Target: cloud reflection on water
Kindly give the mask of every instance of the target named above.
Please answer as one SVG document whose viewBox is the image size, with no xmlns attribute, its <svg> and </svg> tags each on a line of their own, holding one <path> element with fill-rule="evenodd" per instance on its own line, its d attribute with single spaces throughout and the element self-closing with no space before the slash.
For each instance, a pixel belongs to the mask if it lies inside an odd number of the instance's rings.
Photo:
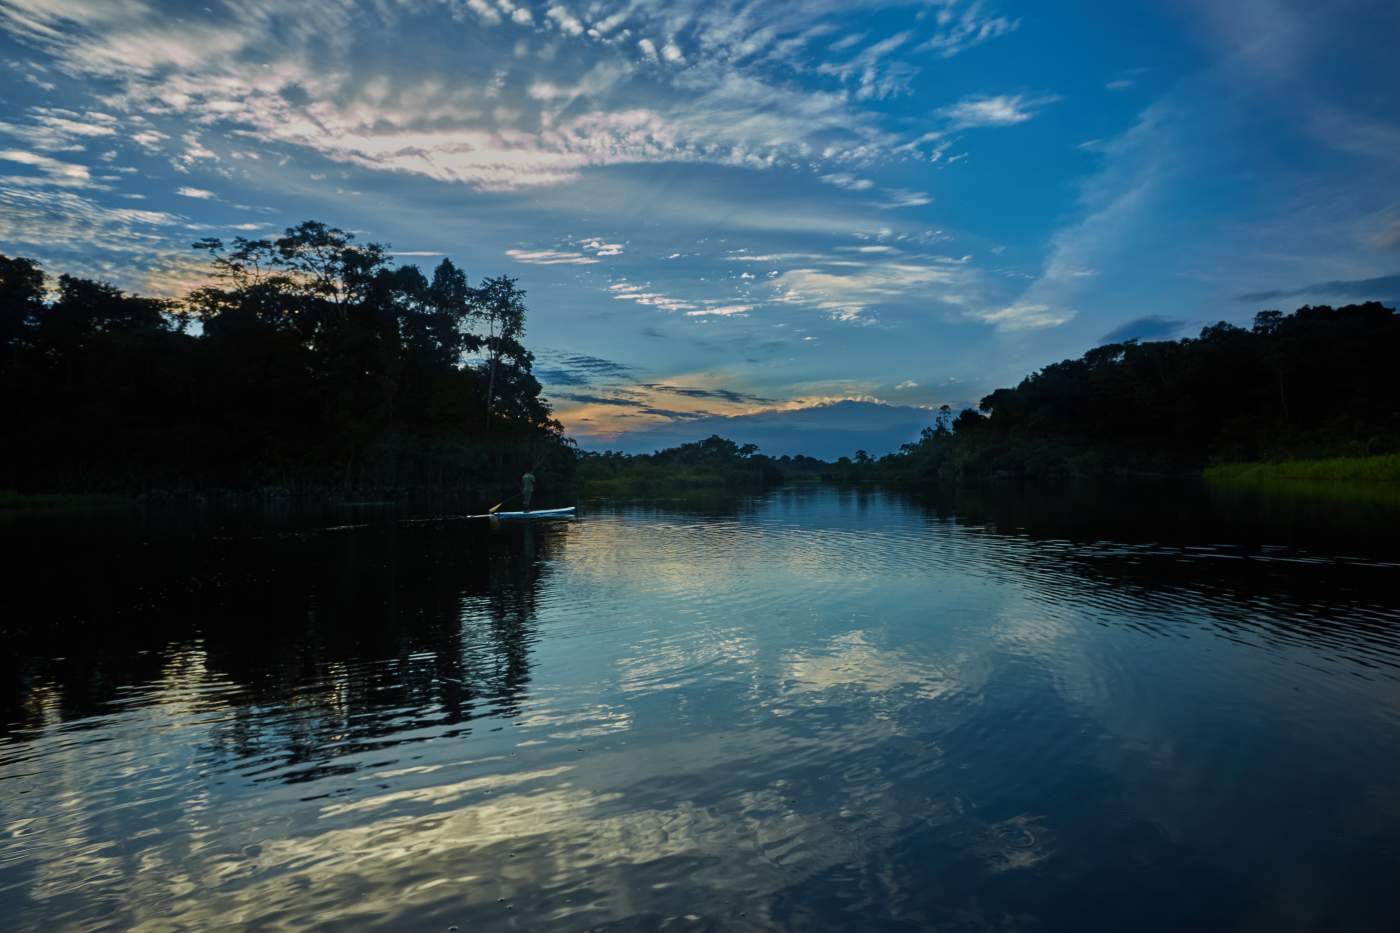
<svg viewBox="0 0 1400 933">
<path fill-rule="evenodd" d="M 1357 627 L 1331 622 L 1303 655 L 1311 602 L 1275 594 L 1273 628 L 1239 622 L 1257 607 L 1186 551 L 1002 534 L 883 499 L 801 492 L 735 515 L 604 515 L 552 530 L 503 529 L 486 538 L 439 528 L 361 536 L 333 586 L 308 583 L 326 625 L 285 643 L 301 653 L 252 667 L 231 650 L 211 598 L 202 639 L 168 642 L 153 675 L 121 684 L 95 714 L 67 715 L 61 693 L 80 681 L 38 680 L 27 694 L 27 726 L 0 747 L 0 902 L 25 924 L 82 925 L 101 915 L 128 926 L 411 927 L 453 924 L 568 929 L 612 923 L 651 927 L 692 914 L 706 924 L 823 928 L 848 917 L 969 927 L 1017 907 L 1030 917 L 1080 881 L 1148 867 L 1251 893 L 1273 872 L 1304 886 L 1305 866 L 1280 848 L 1243 881 L 1223 871 L 1219 854 L 1278 823 L 1279 807 L 1310 800 L 1309 786 L 1347 788 L 1317 826 L 1400 825 L 1383 806 L 1394 772 L 1362 767 L 1396 721 L 1393 703 L 1358 703 L 1393 692 L 1382 667 L 1352 666 L 1373 679 L 1330 676 L 1342 638 L 1384 653 L 1392 636 L 1371 625 L 1381 592 L 1334 609 Z M 1323 563 L 1287 567 L 1292 577 L 1351 573 Z M 298 545 L 308 567 L 325 558 L 320 538 Z M 1315 906 L 1345 882 L 1315 882 L 1307 897 Z M 1155 591 L 1142 566 L 1165 560 Z M 355 628 L 353 610 L 369 604 L 369 628 Z M 383 564 L 385 591 L 363 588 Z"/>
</svg>

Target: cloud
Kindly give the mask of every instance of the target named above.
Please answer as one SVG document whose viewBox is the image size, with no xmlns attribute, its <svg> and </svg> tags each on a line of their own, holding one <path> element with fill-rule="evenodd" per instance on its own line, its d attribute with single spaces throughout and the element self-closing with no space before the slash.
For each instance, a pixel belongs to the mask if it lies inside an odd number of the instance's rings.
<svg viewBox="0 0 1400 933">
<path fill-rule="evenodd" d="M 777 301 L 819 308 L 835 320 L 850 322 L 871 322 L 873 310 L 881 306 L 951 299 L 967 285 L 967 275 L 957 261 L 942 257 L 901 257 L 897 259 L 876 258 L 876 253 L 869 259 L 829 261 L 822 265 L 786 270 L 773 279 Z M 884 253 L 889 248 L 876 244 L 872 247 Z"/>
<path fill-rule="evenodd" d="M 581 247 L 596 256 L 603 257 L 621 255 L 624 250 L 624 244 L 618 243 L 609 243 L 597 237 L 589 237 L 578 242 Z"/>
<path fill-rule="evenodd" d="M 216 199 L 216 194 L 211 191 L 194 187 L 184 186 L 177 189 L 175 193 L 182 197 L 200 200 L 207 200 Z"/>
<path fill-rule="evenodd" d="M 766 263 L 799 262 L 824 259 L 826 254 L 805 252 L 780 252 L 759 254 L 739 253 L 726 256 L 724 260 L 733 262 Z"/>
<path fill-rule="evenodd" d="M 728 414 L 742 414 L 781 404 L 769 397 L 725 386 L 722 374 L 707 372 L 680 374 L 665 381 L 639 381 L 617 382 L 588 391 L 565 390 L 551 393 L 551 398 L 561 404 L 560 418 L 570 425 L 587 425 L 587 431 L 597 434 L 636 429 L 647 424 L 686 422 Z M 552 384 L 592 388 L 581 372 L 578 378 L 565 382 L 555 380 Z"/>
<path fill-rule="evenodd" d="M 655 307 L 663 311 L 672 312 L 683 311 L 687 312 L 697 310 L 700 306 L 693 302 L 675 298 L 654 290 L 648 286 L 638 285 L 625 282 L 619 282 L 608 286 L 608 290 L 616 300 L 631 301 L 644 305 Z"/>
<path fill-rule="evenodd" d="M 910 40 L 913 32 L 905 30 L 894 34 L 874 43 L 842 62 L 824 62 L 816 68 L 819 74 L 835 75 L 843 83 L 855 85 L 854 97 L 859 100 L 881 100 L 907 92 L 911 81 L 919 72 L 919 68 L 902 61 L 882 61 Z"/>
<path fill-rule="evenodd" d="M 185 128 L 173 163 L 182 168 L 219 158 L 190 128 L 302 148 L 343 163 L 459 183 L 484 191 L 509 191 L 567 184 L 590 168 L 639 163 L 690 162 L 764 169 L 802 159 L 834 168 L 881 159 L 903 141 L 865 101 L 902 93 L 914 72 L 915 42 L 950 53 L 1009 31 L 1012 23 L 980 13 L 981 4 L 943 5 L 930 35 L 912 27 L 878 39 L 832 66 L 844 88 L 828 91 L 775 76 L 819 69 L 802 52 L 810 43 L 841 31 L 851 8 L 826 0 L 804 0 L 778 8 L 726 3 L 687 9 L 645 0 L 598 0 L 585 7 L 551 2 L 532 9 L 509 0 L 461 0 L 452 10 L 486 28 L 467 33 L 449 60 L 426 53 L 381 69 L 375 49 L 398 53 L 433 7 L 427 3 L 259 2 L 242 7 L 236 21 L 208 9 L 185 8 L 177 21 L 146 0 L 91 4 L 45 0 L 17 0 L 0 8 L 0 27 L 48 53 L 63 71 L 108 82 L 112 109 Z M 501 68 L 499 29 L 550 37 L 548 45 Z M 110 126 L 94 119 L 49 115 L 53 145 L 81 132 L 108 134 Z M 133 127 L 132 142 L 151 150 L 169 142 L 170 134 L 150 125 Z M 861 13 L 908 8 L 908 0 L 861 0 Z M 639 55 L 666 68 L 636 68 Z"/>
<path fill-rule="evenodd" d="M 864 254 L 896 254 L 900 252 L 899 248 L 886 244 L 866 244 L 868 245 L 846 246 L 839 246 L 835 248 L 839 251 L 846 252 L 852 252 Z"/>
<path fill-rule="evenodd" d="M 577 252 L 553 250 L 524 250 L 511 248 L 505 251 L 506 255 L 516 261 L 522 263 L 536 265 L 587 265 L 599 263 L 599 259 Z"/>
<path fill-rule="evenodd" d="M 197 134 L 193 133 L 187 133 L 182 136 L 184 150 L 173 163 L 178 170 L 186 171 L 195 163 L 201 161 L 219 161 L 219 156 L 202 144 Z"/>
<path fill-rule="evenodd" d="M 0 162 L 10 162 L 35 169 L 39 174 L 35 176 L 10 176 L 0 177 L 0 184 L 20 187 L 49 186 L 67 188 L 86 188 L 95 186 L 90 171 L 86 166 L 61 161 L 42 154 L 21 150 L 0 150 Z"/>
<path fill-rule="evenodd" d="M 546 12 L 546 17 L 555 24 L 559 31 L 569 36 L 577 36 L 583 32 L 583 23 L 560 3 L 549 6 Z"/>
<path fill-rule="evenodd" d="M 936 413 L 927 408 L 886 404 L 877 400 L 848 398 L 817 401 L 796 400 L 783 406 L 728 414 L 653 406 L 643 409 L 644 414 L 663 419 L 663 423 L 646 425 L 623 421 L 590 425 L 588 432 L 578 432 L 581 445 L 588 449 L 612 449 L 628 452 L 647 452 L 719 434 L 740 443 L 753 443 L 768 455 L 802 454 L 831 459 L 863 449 L 877 456 L 897 449 L 901 443 L 917 440 L 921 429 L 932 424 Z"/>
<path fill-rule="evenodd" d="M 561 392 L 553 392 L 550 397 L 555 400 L 569 401 L 581 404 L 594 405 L 615 406 L 633 408 L 637 408 L 639 403 L 636 398 L 624 396 L 603 396 L 585 393 Z"/>
<path fill-rule="evenodd" d="M 1358 280 L 1336 280 L 1313 283 L 1292 289 L 1274 290 L 1248 293 L 1235 296 L 1236 301 L 1254 303 L 1311 296 L 1393 300 L 1400 297 L 1400 273 Z"/>
<path fill-rule="evenodd" d="M 1092 302 L 1100 277 L 1083 273 L 1117 266 L 1121 256 L 1146 235 L 1152 224 L 1145 221 L 1160 200 L 1162 190 L 1180 169 L 1173 107 L 1160 102 L 1144 110 L 1130 130 L 1102 146 L 1104 166 L 1080 188 L 1080 219 L 1055 232 L 1050 239 L 1050 249 L 1035 280 L 1008 304 L 977 315 L 1007 331 L 1056 326 L 1076 317 L 1076 309 Z M 1150 236 L 1155 251 L 1158 235 Z"/>
<path fill-rule="evenodd" d="M 952 129 L 1015 125 L 1032 119 L 1040 108 L 1055 102 L 1058 98 L 1051 96 L 1029 98 L 1021 94 L 1011 95 L 984 95 L 968 97 L 939 111 L 940 115 L 948 120 Z"/>
<path fill-rule="evenodd" d="M 1020 21 L 1001 16 L 983 17 L 981 2 L 973 2 L 967 5 L 960 16 L 953 14 L 953 4 L 946 5 L 938 18 L 942 27 L 939 32 L 918 47 L 918 51 L 933 50 L 948 58 L 988 41 L 1011 33 L 1019 27 Z"/>
<path fill-rule="evenodd" d="M 979 312 L 976 316 L 984 322 L 996 325 L 1000 329 L 1010 331 L 1038 329 L 1058 326 L 1067 322 L 1074 318 L 1076 314 L 1074 310 L 1052 307 L 1045 304 L 1016 304 L 1001 308 Z"/>
<path fill-rule="evenodd" d="M 861 191 L 871 189 L 876 183 L 868 179 L 858 178 L 850 173 L 832 173 L 819 176 L 818 180 L 826 184 L 849 190 Z"/>
<path fill-rule="evenodd" d="M 118 118 L 110 114 L 94 111 L 81 111 L 43 107 L 32 107 L 25 112 L 25 123 L 0 121 L 0 132 L 21 140 L 32 149 L 50 152 L 61 151 L 81 151 L 88 143 L 116 136 L 119 128 Z"/>
<path fill-rule="evenodd" d="M 187 254 L 188 239 L 172 236 L 182 230 L 183 217 L 159 211 L 107 207 L 69 188 L 34 189 L 10 187 L 0 183 L 0 241 L 9 249 L 61 254 L 65 258 L 62 271 L 98 277 L 132 289 L 142 285 L 142 260 L 153 262 L 164 255 Z"/>
<path fill-rule="evenodd" d="M 1159 315 L 1148 315 L 1128 321 L 1105 334 L 1099 340 L 1099 344 L 1116 343 L 1132 340 L 1151 340 L 1168 338 L 1178 333 L 1188 322 L 1184 320 L 1171 318 Z"/>
<path fill-rule="evenodd" d="M 1400 246 L 1400 216 L 1400 212 L 1386 212 L 1390 215 L 1379 217 L 1373 224 L 1367 224 L 1370 228 L 1363 236 L 1363 241 L 1377 250 L 1393 250 Z"/>
<path fill-rule="evenodd" d="M 675 421 L 684 422 L 717 417 L 714 413 L 706 411 L 696 411 L 678 410 L 654 407 L 640 408 L 639 413 L 664 419 L 668 421 Z"/>
<path fill-rule="evenodd" d="M 156 130 L 145 130 L 131 135 L 130 140 L 148 152 L 154 152 L 158 151 L 162 142 L 170 137 Z"/>
<path fill-rule="evenodd" d="M 685 312 L 686 316 L 693 317 L 716 316 L 739 316 L 744 315 L 753 310 L 753 305 L 733 304 L 709 306 L 690 310 Z"/>
<path fill-rule="evenodd" d="M 484 0 L 465 0 L 467 7 L 481 19 L 488 26 L 499 25 L 502 21 L 502 16 Z"/>
<path fill-rule="evenodd" d="M 663 383 L 643 383 L 645 388 L 690 398 L 698 398 L 720 400 L 735 403 L 746 403 L 769 404 L 773 403 L 773 399 L 726 389 L 722 389 L 687 386 L 679 386 Z"/>
<path fill-rule="evenodd" d="M 633 370 L 630 366 L 609 360 L 584 354 L 567 354 L 541 353 L 547 364 L 534 371 L 543 383 L 550 385 L 590 386 L 602 381 L 631 378 Z"/>
<path fill-rule="evenodd" d="M 883 198 L 879 206 L 889 209 L 896 209 L 922 206 L 933 203 L 933 197 L 923 192 L 900 188 L 889 188 L 882 191 Z"/>
</svg>

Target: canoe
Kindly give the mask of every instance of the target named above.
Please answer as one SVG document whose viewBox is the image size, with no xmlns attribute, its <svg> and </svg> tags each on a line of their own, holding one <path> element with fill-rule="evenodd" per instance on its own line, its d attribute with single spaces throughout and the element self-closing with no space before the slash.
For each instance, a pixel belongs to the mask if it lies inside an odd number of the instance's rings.
<svg viewBox="0 0 1400 933">
<path fill-rule="evenodd" d="M 561 518 L 574 516 L 576 507 L 565 507 L 567 508 L 546 509 L 527 511 L 502 511 L 472 517 L 504 519 L 514 519 Z"/>
</svg>

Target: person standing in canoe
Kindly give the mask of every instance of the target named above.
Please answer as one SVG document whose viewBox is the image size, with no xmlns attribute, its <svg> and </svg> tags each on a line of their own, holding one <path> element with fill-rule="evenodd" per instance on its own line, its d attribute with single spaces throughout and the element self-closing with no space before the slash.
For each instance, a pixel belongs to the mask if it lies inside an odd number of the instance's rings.
<svg viewBox="0 0 1400 933">
<path fill-rule="evenodd" d="M 528 471 L 522 475 L 522 494 L 523 510 L 527 512 L 530 511 L 530 506 L 536 479 L 532 471 Z"/>
</svg>

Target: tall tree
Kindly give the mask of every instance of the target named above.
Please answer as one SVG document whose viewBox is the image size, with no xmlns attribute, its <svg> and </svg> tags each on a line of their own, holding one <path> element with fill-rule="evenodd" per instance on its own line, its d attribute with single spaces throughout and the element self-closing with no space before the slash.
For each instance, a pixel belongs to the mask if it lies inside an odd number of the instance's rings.
<svg viewBox="0 0 1400 933">
<path fill-rule="evenodd" d="M 474 294 L 475 316 L 485 325 L 486 334 L 483 340 L 483 349 L 486 355 L 488 374 L 486 397 L 486 411 L 489 419 L 495 408 L 497 374 L 503 360 L 523 362 L 525 352 L 520 340 L 524 333 L 525 307 L 524 302 L 525 292 L 518 288 L 516 279 L 508 275 L 484 279 Z"/>
</svg>

